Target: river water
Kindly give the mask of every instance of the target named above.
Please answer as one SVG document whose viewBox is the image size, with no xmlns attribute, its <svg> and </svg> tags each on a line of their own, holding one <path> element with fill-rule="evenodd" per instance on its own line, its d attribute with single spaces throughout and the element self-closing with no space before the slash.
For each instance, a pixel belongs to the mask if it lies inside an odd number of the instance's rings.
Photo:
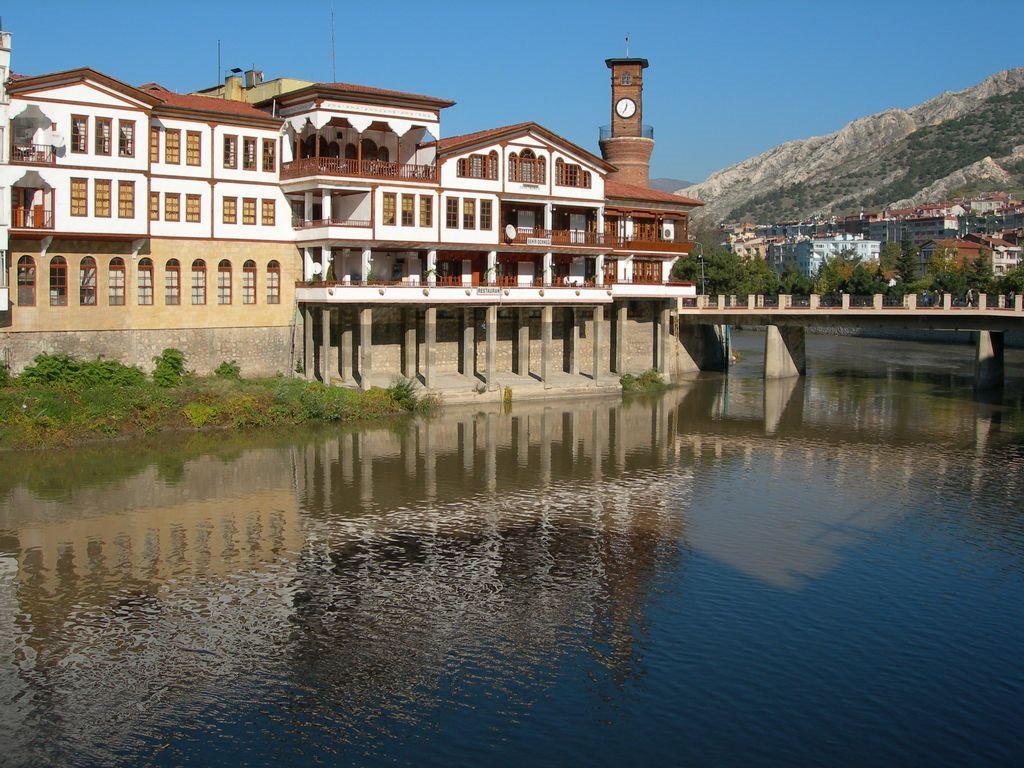
<svg viewBox="0 0 1024 768">
<path fill-rule="evenodd" d="M 707 375 L 658 397 L 513 404 L 509 412 L 452 408 L 432 420 L 350 429 L 239 436 L 205 435 L 55 453 L 0 455 L 0 763 L 7 765 L 443 765 L 976 766 L 1024 764 L 1024 353 L 1008 350 L 1005 390 L 982 399 L 971 390 L 972 347 L 809 336 L 807 378 L 766 385 L 760 379 L 762 336 L 736 332 L 738 361 L 727 376 Z"/>
</svg>

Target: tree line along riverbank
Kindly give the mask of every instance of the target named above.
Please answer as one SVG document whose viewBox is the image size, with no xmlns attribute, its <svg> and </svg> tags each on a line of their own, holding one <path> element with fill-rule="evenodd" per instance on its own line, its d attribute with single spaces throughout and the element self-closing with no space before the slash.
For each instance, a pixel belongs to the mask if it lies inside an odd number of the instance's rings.
<svg viewBox="0 0 1024 768">
<path fill-rule="evenodd" d="M 207 429 L 243 429 L 328 422 L 353 422 L 432 411 L 438 403 L 434 397 L 417 391 L 416 383 L 399 379 L 390 387 L 362 391 L 330 387 L 293 378 L 243 379 L 235 362 L 223 362 L 212 377 L 200 378 L 188 373 L 182 352 L 167 348 L 155 361 L 154 373 L 148 378 L 141 369 L 106 360 L 84 361 L 65 355 L 40 355 L 16 377 L 0 365 L 0 450 L 58 447 L 94 441 L 134 437 L 168 431 Z"/>
</svg>

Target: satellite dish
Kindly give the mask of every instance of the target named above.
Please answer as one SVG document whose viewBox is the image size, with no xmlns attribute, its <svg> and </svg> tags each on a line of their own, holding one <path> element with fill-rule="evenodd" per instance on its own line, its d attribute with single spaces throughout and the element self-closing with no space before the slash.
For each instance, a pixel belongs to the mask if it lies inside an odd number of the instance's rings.
<svg viewBox="0 0 1024 768">
<path fill-rule="evenodd" d="M 53 147 L 59 149 L 65 147 L 65 139 L 63 135 L 59 133 L 54 132 L 51 137 L 51 142 Z"/>
<path fill-rule="evenodd" d="M 313 263 L 311 267 L 311 273 L 314 275 L 318 275 L 322 273 L 323 269 L 322 265 L 319 263 Z"/>
<path fill-rule="evenodd" d="M 508 240 L 514 240 L 517 235 L 517 230 L 515 226 L 511 224 L 507 224 L 505 228 L 505 235 Z"/>
</svg>

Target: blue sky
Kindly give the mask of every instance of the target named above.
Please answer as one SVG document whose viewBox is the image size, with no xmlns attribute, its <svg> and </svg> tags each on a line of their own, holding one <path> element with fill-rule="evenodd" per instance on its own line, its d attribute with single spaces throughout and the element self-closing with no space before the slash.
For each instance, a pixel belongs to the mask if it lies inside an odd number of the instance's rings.
<svg viewBox="0 0 1024 768">
<path fill-rule="evenodd" d="M 447 136 L 531 119 L 597 154 L 598 127 L 610 121 L 610 90 L 605 58 L 625 55 L 625 35 L 631 34 L 630 54 L 651 61 L 645 77 L 644 120 L 656 129 L 651 175 L 696 180 L 788 140 L 836 131 L 852 119 L 893 107 L 909 107 L 947 90 L 961 90 L 1000 70 L 1024 65 L 1019 33 L 1024 14 L 1021 3 L 995 0 L 977 6 L 944 0 L 841 3 L 794 0 L 778 2 L 634 0 L 630 3 L 522 0 L 517 3 L 453 0 L 435 2 L 324 0 L 291 3 L 176 0 L 170 3 L 53 1 L 9 5 L 0 11 L 4 28 L 14 34 L 13 71 L 33 75 L 86 65 L 134 85 L 153 80 L 181 92 L 211 85 L 217 80 L 217 44 L 220 39 L 222 69 L 257 67 L 269 78 L 282 76 L 331 81 L 331 10 L 334 14 L 337 80 L 438 96 L 459 102 L 442 114 L 442 133 Z"/>
</svg>

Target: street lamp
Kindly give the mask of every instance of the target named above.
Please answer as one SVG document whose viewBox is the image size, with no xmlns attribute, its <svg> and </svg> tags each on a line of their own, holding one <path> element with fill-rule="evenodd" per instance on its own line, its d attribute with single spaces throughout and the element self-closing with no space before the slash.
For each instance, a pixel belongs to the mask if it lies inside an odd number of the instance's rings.
<svg viewBox="0 0 1024 768">
<path fill-rule="evenodd" d="M 704 264 L 703 248 L 702 243 L 698 242 L 694 244 L 699 250 L 697 256 L 699 262 L 700 268 L 701 295 L 704 295 L 705 291 Z"/>
</svg>

